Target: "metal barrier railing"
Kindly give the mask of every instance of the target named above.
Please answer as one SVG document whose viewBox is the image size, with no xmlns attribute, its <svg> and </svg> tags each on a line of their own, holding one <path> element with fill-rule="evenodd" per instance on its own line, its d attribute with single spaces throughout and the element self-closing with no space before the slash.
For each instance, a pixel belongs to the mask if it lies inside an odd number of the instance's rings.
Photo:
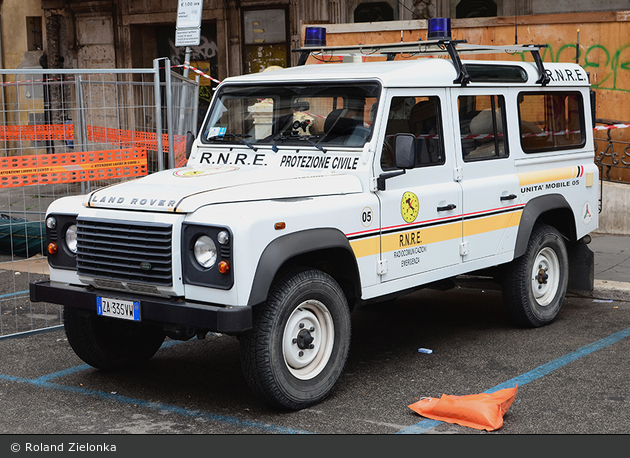
<svg viewBox="0 0 630 458">
<path fill-rule="evenodd" d="M 596 131 L 606 130 L 605 138 L 596 136 L 594 140 L 595 158 L 595 162 L 599 169 L 600 173 L 600 185 L 599 212 L 601 213 L 603 208 L 604 190 L 603 186 L 605 181 L 630 184 L 630 141 L 616 140 L 612 138 L 613 132 L 620 128 L 624 129 L 630 127 L 630 124 L 619 121 L 604 119 L 596 119 Z"/>
<path fill-rule="evenodd" d="M 606 138 L 595 138 L 595 162 L 600 166 L 601 176 L 602 180 L 630 183 L 630 173 L 626 174 L 622 173 L 611 177 L 613 170 L 620 172 L 630 171 L 630 141 L 612 140 L 612 134 L 616 129 L 606 128 Z M 605 127 L 616 126 L 621 126 L 625 127 L 629 125 L 620 121 L 598 119 L 596 123 Z"/>
<path fill-rule="evenodd" d="M 156 59 L 151 69 L 26 69 L 0 70 L 0 99 L 3 109 L 0 113 L 0 338 L 61 326 L 62 319 L 60 306 L 29 301 L 28 286 L 30 282 L 45 278 L 48 274 L 44 243 L 45 235 L 43 221 L 48 204 L 61 197 L 84 194 L 96 188 L 185 163 L 185 135 L 187 131 L 196 132 L 199 83 L 171 71 L 169 59 Z M 134 173 L 129 174 L 131 161 Z"/>
</svg>

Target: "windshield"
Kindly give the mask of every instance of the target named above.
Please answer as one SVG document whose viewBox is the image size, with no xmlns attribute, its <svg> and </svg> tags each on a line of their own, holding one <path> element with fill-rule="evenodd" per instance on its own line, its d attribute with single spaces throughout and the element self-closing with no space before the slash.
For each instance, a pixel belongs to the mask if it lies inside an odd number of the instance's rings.
<svg viewBox="0 0 630 458">
<path fill-rule="evenodd" d="M 372 136 L 371 113 L 374 113 L 381 87 L 376 83 L 346 84 L 320 82 L 315 84 L 253 85 L 226 85 L 218 92 L 202 136 L 203 143 L 239 143 L 254 149 L 263 146 L 270 146 L 274 151 L 283 146 L 315 147 L 321 150 L 331 146 L 362 147 Z"/>
</svg>

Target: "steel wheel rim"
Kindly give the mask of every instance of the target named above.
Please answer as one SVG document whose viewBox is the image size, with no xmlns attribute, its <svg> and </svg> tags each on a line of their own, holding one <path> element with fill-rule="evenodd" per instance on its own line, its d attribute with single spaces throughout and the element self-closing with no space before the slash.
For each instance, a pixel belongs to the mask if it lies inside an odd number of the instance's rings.
<svg viewBox="0 0 630 458">
<path fill-rule="evenodd" d="M 299 305 L 291 314 L 288 320 L 283 333 L 282 344 L 283 355 L 286 367 L 293 376 L 301 380 L 310 380 L 317 376 L 326 366 L 332 353 L 334 342 L 334 326 L 332 317 L 326 306 L 322 302 L 315 300 L 308 300 Z"/>
<path fill-rule="evenodd" d="M 554 250 L 546 246 L 540 251 L 536 257 L 532 268 L 531 277 L 532 292 L 537 303 L 543 307 L 549 305 L 553 300 L 559 287 L 560 281 L 560 265 L 558 257 Z"/>
</svg>

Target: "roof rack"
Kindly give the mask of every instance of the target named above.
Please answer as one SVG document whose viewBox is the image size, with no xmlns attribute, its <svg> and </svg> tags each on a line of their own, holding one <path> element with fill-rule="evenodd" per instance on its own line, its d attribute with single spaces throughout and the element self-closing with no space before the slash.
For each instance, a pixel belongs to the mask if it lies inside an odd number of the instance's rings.
<svg viewBox="0 0 630 458">
<path fill-rule="evenodd" d="M 523 52 L 531 52 L 540 77 L 535 83 L 545 86 L 551 81 L 545 71 L 539 52 L 540 48 L 546 48 L 547 44 L 511 45 L 504 46 L 492 45 L 477 45 L 467 44 L 466 40 L 450 40 L 440 39 L 434 40 L 380 44 L 363 44 L 347 46 L 311 46 L 294 49 L 291 51 L 300 53 L 298 65 L 304 65 L 311 54 L 330 55 L 386 55 L 388 61 L 393 60 L 397 54 L 449 55 L 459 76 L 452 82 L 466 86 L 470 81 L 470 76 L 460 58 L 460 54 L 518 53 Z"/>
</svg>

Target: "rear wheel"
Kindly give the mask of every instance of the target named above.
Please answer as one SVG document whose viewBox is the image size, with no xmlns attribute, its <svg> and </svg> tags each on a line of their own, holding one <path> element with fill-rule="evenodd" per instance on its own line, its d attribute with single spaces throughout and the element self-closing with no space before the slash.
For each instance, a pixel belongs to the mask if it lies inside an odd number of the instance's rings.
<svg viewBox="0 0 630 458">
<path fill-rule="evenodd" d="M 528 327 L 539 327 L 550 323 L 554 321 L 561 309 L 567 289 L 568 279 L 568 256 L 563 237 L 555 228 L 546 224 L 537 224 L 532 231 L 525 254 L 511 262 L 508 266 L 503 279 L 503 297 L 507 313 L 518 325 Z"/>
<path fill-rule="evenodd" d="M 165 338 L 165 334 L 160 328 L 142 323 L 129 322 L 113 318 L 107 318 L 88 313 L 76 308 L 64 306 L 64 324 L 66 335 L 71 346 L 77 355 L 88 364 L 99 369 L 110 371 L 121 370 L 134 367 L 147 361 L 155 354 L 162 344 Z"/>
<path fill-rule="evenodd" d="M 321 271 L 312 269 L 299 269 L 285 274 L 273 285 L 267 301 L 254 308 L 254 321 L 252 330 L 244 334 L 241 339 L 241 356 L 243 371 L 250 388 L 270 404 L 289 410 L 298 410 L 320 402 L 329 395 L 343 371 L 347 357 L 350 341 L 350 313 L 344 293 L 333 278 Z"/>
</svg>

